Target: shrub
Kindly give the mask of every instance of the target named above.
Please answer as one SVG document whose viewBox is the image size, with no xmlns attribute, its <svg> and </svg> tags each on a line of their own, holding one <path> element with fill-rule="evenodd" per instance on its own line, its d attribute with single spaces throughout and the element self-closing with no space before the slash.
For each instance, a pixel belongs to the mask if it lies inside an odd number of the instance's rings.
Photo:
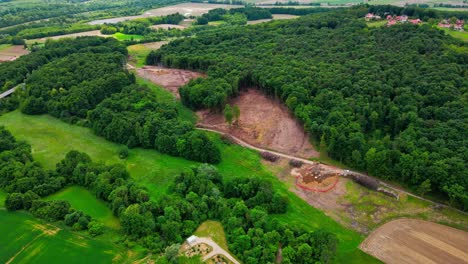
<svg viewBox="0 0 468 264">
<path fill-rule="evenodd" d="M 277 155 L 270 152 L 265 151 L 260 153 L 261 157 L 266 160 L 272 162 L 276 162 L 280 157 Z"/>
<path fill-rule="evenodd" d="M 303 165 L 303 162 L 299 160 L 293 159 L 289 161 L 289 165 L 292 167 L 299 168 Z"/>
<path fill-rule="evenodd" d="M 119 151 L 119 158 L 122 159 L 126 159 L 128 157 L 129 153 L 128 147 L 126 146 L 122 147 Z"/>
<path fill-rule="evenodd" d="M 94 237 L 100 235 L 104 233 L 104 226 L 103 224 L 96 221 L 91 221 L 90 223 L 89 221 L 88 228 L 89 234 Z"/>
</svg>

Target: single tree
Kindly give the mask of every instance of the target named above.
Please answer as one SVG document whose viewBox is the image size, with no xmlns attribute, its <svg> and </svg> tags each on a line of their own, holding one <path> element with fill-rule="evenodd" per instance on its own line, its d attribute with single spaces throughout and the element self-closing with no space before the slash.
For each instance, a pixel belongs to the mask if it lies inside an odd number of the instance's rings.
<svg viewBox="0 0 468 264">
<path fill-rule="evenodd" d="M 239 124 L 240 112 L 240 108 L 236 105 L 234 105 L 233 108 L 233 114 L 236 126 L 240 125 Z"/>
<path fill-rule="evenodd" d="M 420 186 L 418 187 L 417 191 L 419 194 L 419 195 L 423 196 L 427 193 L 431 191 L 431 183 L 429 179 L 426 179 L 426 180 L 422 182 Z"/>
<path fill-rule="evenodd" d="M 233 113 L 232 107 L 228 104 L 226 104 L 224 111 L 223 110 L 225 120 L 229 125 L 230 126 L 231 126 L 233 119 L 234 114 Z"/>
</svg>

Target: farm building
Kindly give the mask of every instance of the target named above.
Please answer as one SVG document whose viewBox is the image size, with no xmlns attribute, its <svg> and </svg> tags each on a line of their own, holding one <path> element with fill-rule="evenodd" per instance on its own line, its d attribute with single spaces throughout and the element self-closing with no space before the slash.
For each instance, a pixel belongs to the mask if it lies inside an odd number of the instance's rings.
<svg viewBox="0 0 468 264">
<path fill-rule="evenodd" d="M 367 21 L 376 20 L 380 20 L 381 18 L 381 16 L 376 15 L 372 13 L 368 13 L 367 15 L 366 13 L 365 20 Z"/>
</svg>

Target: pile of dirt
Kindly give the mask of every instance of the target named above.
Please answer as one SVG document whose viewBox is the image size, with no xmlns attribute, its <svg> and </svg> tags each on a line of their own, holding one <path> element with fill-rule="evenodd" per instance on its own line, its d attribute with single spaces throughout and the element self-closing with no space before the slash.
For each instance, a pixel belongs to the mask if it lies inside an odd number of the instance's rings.
<svg viewBox="0 0 468 264">
<path fill-rule="evenodd" d="M 166 68 L 157 66 L 144 66 L 143 68 L 137 69 L 137 75 L 154 83 L 163 87 L 168 90 L 172 93 L 178 98 L 180 98 L 178 91 L 179 87 L 184 85 L 192 79 L 205 76 L 204 74 L 196 72 L 186 70 Z"/>
<path fill-rule="evenodd" d="M 218 111 L 213 111 L 205 110 L 197 112 L 200 119 L 200 125 L 204 127 L 210 128 L 230 134 L 245 141 L 250 144 L 261 148 L 270 149 L 279 152 L 305 158 L 318 157 L 319 153 L 315 150 L 309 141 L 309 136 L 305 133 L 301 124 L 290 114 L 288 109 L 279 101 L 269 98 L 257 89 L 252 88 L 241 92 L 239 96 L 228 101 L 231 106 L 237 105 L 240 110 L 240 116 L 238 124 L 230 126 L 226 123 L 223 114 Z"/>
<path fill-rule="evenodd" d="M 334 188 L 338 182 L 341 170 L 325 165 L 318 163 L 313 164 L 315 165 L 305 165 L 300 168 L 296 168 L 291 171 L 291 175 L 296 178 L 296 186 L 301 189 L 308 191 L 317 192 L 327 192 Z"/>
</svg>

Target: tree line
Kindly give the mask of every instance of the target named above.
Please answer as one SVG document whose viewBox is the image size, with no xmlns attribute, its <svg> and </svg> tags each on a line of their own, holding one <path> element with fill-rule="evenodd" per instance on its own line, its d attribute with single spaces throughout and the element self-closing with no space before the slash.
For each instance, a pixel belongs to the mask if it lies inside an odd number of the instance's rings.
<svg viewBox="0 0 468 264">
<path fill-rule="evenodd" d="M 367 170 L 369 174 L 398 182 L 415 189 L 422 187 L 427 191 L 428 181 L 433 193 L 445 195 L 453 205 L 468 209 L 468 180 L 466 134 L 467 111 L 463 96 L 467 91 L 466 67 L 468 59 L 463 43 L 428 25 L 400 25 L 392 27 L 368 28 L 361 18 L 365 13 L 380 7 L 361 6 L 348 10 L 340 10 L 325 14 L 317 14 L 293 20 L 239 28 L 233 27 L 218 28 L 201 32 L 194 38 L 176 40 L 149 55 L 146 63 L 154 64 L 160 63 L 169 67 L 191 69 L 207 72 L 209 78 L 192 81 L 180 89 L 182 102 L 193 109 L 206 108 L 223 109 L 227 98 L 238 95 L 240 88 L 256 86 L 270 96 L 281 99 L 327 152 L 331 157 L 359 170 Z"/>
</svg>

